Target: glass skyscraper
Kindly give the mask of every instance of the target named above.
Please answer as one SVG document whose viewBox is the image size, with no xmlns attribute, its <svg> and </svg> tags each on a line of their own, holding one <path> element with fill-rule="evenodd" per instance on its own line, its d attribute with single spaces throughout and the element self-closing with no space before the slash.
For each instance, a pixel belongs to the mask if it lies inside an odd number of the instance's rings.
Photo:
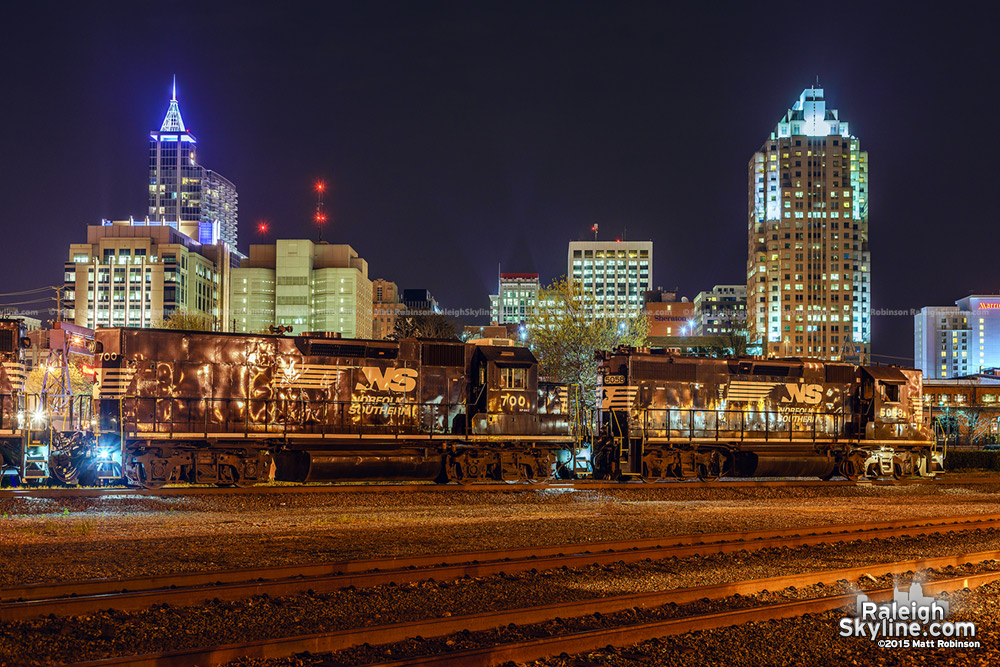
<svg viewBox="0 0 1000 667">
<path fill-rule="evenodd" d="M 827 108 L 822 88 L 806 88 L 749 162 L 749 197 L 747 307 L 751 342 L 761 343 L 764 354 L 855 361 L 868 358 L 870 346 L 871 320 L 871 271 L 868 238 L 868 155 L 835 109 Z"/>
<path fill-rule="evenodd" d="M 185 126 L 178 104 L 175 85 L 169 106 L 159 131 L 150 132 L 149 155 L 149 219 L 177 229 L 200 243 L 207 244 L 223 241 L 236 251 L 238 235 L 238 197 L 235 186 L 218 172 L 206 169 L 198 164 L 196 152 L 197 139 Z"/>
</svg>

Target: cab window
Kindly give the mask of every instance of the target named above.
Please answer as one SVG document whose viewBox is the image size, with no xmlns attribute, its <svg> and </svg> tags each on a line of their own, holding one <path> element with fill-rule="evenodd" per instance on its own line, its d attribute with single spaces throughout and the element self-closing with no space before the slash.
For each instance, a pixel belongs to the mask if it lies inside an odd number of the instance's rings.
<svg viewBox="0 0 1000 667">
<path fill-rule="evenodd" d="M 500 368 L 500 389 L 524 389 L 526 384 L 526 368 Z"/>
<path fill-rule="evenodd" d="M 899 402 L 900 398 L 900 386 L 893 384 L 882 384 L 883 394 L 882 399 L 887 402 Z"/>
</svg>

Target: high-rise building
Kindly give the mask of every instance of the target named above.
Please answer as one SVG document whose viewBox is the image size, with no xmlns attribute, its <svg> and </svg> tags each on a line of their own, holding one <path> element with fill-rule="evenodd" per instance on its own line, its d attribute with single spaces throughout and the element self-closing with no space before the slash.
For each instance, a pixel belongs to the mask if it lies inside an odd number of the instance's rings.
<svg viewBox="0 0 1000 667">
<path fill-rule="evenodd" d="M 406 310 L 411 311 L 415 314 L 420 313 L 431 314 L 440 312 L 440 308 L 438 303 L 429 290 L 421 288 L 410 288 L 403 290 L 400 300 L 405 304 Z"/>
<path fill-rule="evenodd" d="M 568 252 L 567 276 L 581 292 L 593 300 L 596 315 L 611 317 L 634 315 L 642 310 L 645 292 L 650 289 L 650 278 L 652 271 L 653 254 L 652 241 L 570 241 Z"/>
<path fill-rule="evenodd" d="M 701 336 L 737 333 L 742 334 L 746 329 L 747 285 L 715 285 L 711 291 L 700 292 L 693 300 L 695 312 L 695 334 Z"/>
<path fill-rule="evenodd" d="M 749 247 L 747 271 L 748 316 L 751 343 L 760 343 L 764 355 L 801 356 L 833 360 L 867 357 L 870 351 L 870 258 L 868 242 L 868 155 L 835 109 L 827 108 L 821 87 L 806 88 L 749 162 Z"/>
<path fill-rule="evenodd" d="M 368 265 L 351 246 L 295 239 L 277 241 L 272 245 L 251 245 L 249 257 L 242 260 L 239 268 L 232 269 L 231 298 L 234 332 L 261 332 L 273 325 L 294 327 L 292 332 L 319 331 L 340 333 L 344 338 L 370 338 L 372 334 L 372 283 L 368 277 Z"/>
<path fill-rule="evenodd" d="M 526 322 L 532 315 L 537 305 L 540 286 L 538 273 L 499 273 L 498 294 L 490 295 L 491 313 L 491 321 L 493 325 L 518 324 Z"/>
<path fill-rule="evenodd" d="M 63 310 L 67 319 L 75 324 L 93 329 L 99 327 L 156 327 L 177 310 L 211 319 L 216 330 L 228 330 L 230 251 L 225 244 L 203 245 L 170 227 L 156 224 L 147 225 L 145 221 L 110 221 L 87 227 L 87 242 L 70 245 L 69 260 L 65 265 Z"/>
<path fill-rule="evenodd" d="M 196 153 L 197 140 L 184 123 L 176 96 L 176 84 L 168 108 L 159 131 L 150 131 L 149 156 L 149 201 L 148 214 L 150 219 L 172 227 L 203 244 L 213 244 L 220 240 L 228 244 L 233 251 L 237 249 L 238 226 L 238 197 L 235 186 L 220 174 L 198 164 Z"/>
<path fill-rule="evenodd" d="M 943 379 L 976 374 L 1000 367 L 1000 295 L 972 295 L 956 301 L 956 306 L 940 307 L 924 307 L 914 317 L 914 366 L 922 371 L 926 379 Z"/>
<path fill-rule="evenodd" d="M 400 311 L 407 307 L 400 300 L 400 293 L 396 283 L 380 278 L 372 282 L 373 299 L 372 338 L 378 340 L 386 339 L 392 334 L 395 328 L 396 319 Z"/>
</svg>

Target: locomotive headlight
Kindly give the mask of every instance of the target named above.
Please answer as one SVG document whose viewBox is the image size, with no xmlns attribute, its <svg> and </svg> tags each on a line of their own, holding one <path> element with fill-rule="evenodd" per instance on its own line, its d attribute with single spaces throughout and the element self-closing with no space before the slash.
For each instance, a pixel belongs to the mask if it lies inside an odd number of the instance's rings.
<svg viewBox="0 0 1000 667">
<path fill-rule="evenodd" d="M 33 424 L 44 424 L 46 420 L 46 413 L 44 409 L 40 408 L 39 409 L 31 412 L 31 420 Z"/>
<path fill-rule="evenodd" d="M 110 458 L 111 454 L 111 450 L 107 448 L 103 448 L 98 450 L 97 451 L 97 458 L 101 460 L 106 460 Z"/>
</svg>

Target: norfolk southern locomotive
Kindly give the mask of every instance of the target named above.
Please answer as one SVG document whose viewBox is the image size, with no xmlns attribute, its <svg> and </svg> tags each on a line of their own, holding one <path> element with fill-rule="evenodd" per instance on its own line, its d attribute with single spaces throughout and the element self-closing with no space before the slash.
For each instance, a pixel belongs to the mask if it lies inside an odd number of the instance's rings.
<svg viewBox="0 0 1000 667">
<path fill-rule="evenodd" d="M 622 348 L 599 359 L 599 432 L 594 451 L 594 474 L 606 478 L 629 477 L 649 480 L 699 478 L 709 481 L 725 474 L 739 477 L 816 476 L 826 479 L 838 474 L 854 481 L 863 476 L 930 476 L 944 468 L 932 433 L 923 425 L 920 371 L 895 367 L 865 366 L 800 359 L 708 359 L 673 356 L 658 350 Z"/>
<path fill-rule="evenodd" d="M 98 447 L 120 449 L 126 478 L 149 488 L 173 481 L 247 485 L 268 479 L 272 463 L 276 479 L 297 482 L 349 479 L 423 480 L 471 482 L 493 480 L 517 481 L 548 477 L 559 453 L 572 447 L 566 386 L 538 383 L 536 361 L 528 349 L 474 345 L 442 340 L 364 341 L 311 333 L 293 337 L 138 329 L 103 329 L 96 332 Z"/>
<path fill-rule="evenodd" d="M 920 372 L 892 367 L 866 367 L 797 359 L 707 359 L 673 356 L 660 351 L 626 348 L 600 354 L 595 436 L 587 439 L 569 399 L 574 387 L 538 381 L 538 363 L 527 348 L 419 339 L 392 341 L 345 340 L 326 334 L 283 336 L 118 328 L 97 330 L 93 345 L 96 386 L 89 410 L 79 409 L 78 420 L 54 419 L 44 397 L 24 393 L 23 331 L 17 321 L 0 321 L 0 448 L 6 468 L 27 479 L 50 476 L 67 482 L 118 478 L 153 489 L 173 481 L 247 486 L 271 479 L 301 482 L 353 479 L 479 482 L 540 480 L 575 469 L 566 463 L 590 448 L 594 477 L 606 479 L 714 479 L 720 476 L 881 476 L 933 475 L 943 468 L 933 437 L 922 424 Z"/>
<path fill-rule="evenodd" d="M 32 467 L 25 462 L 26 446 L 25 439 L 30 418 L 27 409 L 24 392 L 26 373 L 23 355 L 27 343 L 21 320 L 0 318 L 0 473 L 4 468 L 16 469 L 20 477 L 32 477 Z"/>
</svg>

